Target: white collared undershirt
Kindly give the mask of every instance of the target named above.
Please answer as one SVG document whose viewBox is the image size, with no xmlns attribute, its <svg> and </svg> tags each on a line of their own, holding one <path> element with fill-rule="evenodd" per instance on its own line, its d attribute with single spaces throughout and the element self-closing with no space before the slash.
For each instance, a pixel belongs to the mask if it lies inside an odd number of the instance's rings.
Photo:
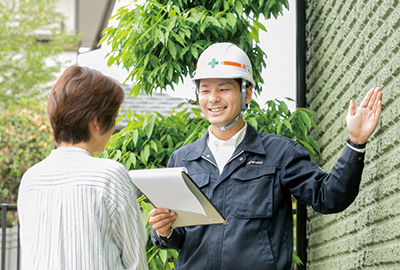
<svg viewBox="0 0 400 270">
<path fill-rule="evenodd" d="M 207 144 L 211 151 L 217 163 L 219 169 L 219 173 L 222 173 L 223 169 L 234 152 L 236 148 L 243 140 L 246 133 L 247 123 L 246 121 L 244 127 L 231 138 L 227 141 L 219 140 L 212 132 L 209 127 L 209 135 Z"/>
</svg>

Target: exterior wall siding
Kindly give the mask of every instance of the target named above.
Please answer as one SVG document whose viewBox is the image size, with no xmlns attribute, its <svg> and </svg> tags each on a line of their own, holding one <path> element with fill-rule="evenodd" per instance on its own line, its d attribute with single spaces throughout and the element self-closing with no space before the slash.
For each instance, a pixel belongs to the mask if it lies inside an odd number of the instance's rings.
<svg viewBox="0 0 400 270">
<path fill-rule="evenodd" d="M 354 99 L 358 108 L 366 93 L 373 87 L 382 87 L 384 108 L 379 125 L 368 142 L 363 176 L 358 197 L 350 207 L 341 213 L 329 215 L 321 215 L 308 208 L 307 233 L 308 242 L 307 253 L 308 258 L 307 269 L 311 270 L 366 269 L 400 269 L 400 79 L 400 0 L 306 0 L 306 18 L 307 66 L 306 70 L 307 106 L 316 111 L 315 120 L 319 128 L 315 133 L 321 147 L 321 154 L 317 163 L 329 172 L 336 162 L 342 151 L 348 134 L 345 121 L 350 99 Z"/>
</svg>

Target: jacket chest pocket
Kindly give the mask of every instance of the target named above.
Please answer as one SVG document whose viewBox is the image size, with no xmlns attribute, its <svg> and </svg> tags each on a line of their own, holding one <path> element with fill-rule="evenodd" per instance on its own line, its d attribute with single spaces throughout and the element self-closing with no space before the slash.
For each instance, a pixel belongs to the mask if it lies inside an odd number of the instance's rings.
<svg viewBox="0 0 400 270">
<path fill-rule="evenodd" d="M 248 165 L 232 175 L 234 196 L 233 201 L 233 215 L 240 218 L 270 218 L 273 214 L 273 194 L 274 182 L 276 171 L 276 166 L 254 166 Z"/>
<path fill-rule="evenodd" d="M 189 174 L 192 179 L 195 183 L 208 198 L 210 198 L 210 184 L 209 186 L 210 178 L 210 174 L 208 173 L 203 173 L 199 172 L 201 173 L 191 173 Z"/>
</svg>

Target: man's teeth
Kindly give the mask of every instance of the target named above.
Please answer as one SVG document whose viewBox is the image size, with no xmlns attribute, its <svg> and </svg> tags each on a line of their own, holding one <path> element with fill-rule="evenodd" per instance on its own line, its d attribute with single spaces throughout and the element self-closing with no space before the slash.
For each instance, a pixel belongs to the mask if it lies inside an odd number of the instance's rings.
<svg viewBox="0 0 400 270">
<path fill-rule="evenodd" d="M 218 108 L 214 109 L 209 109 L 213 112 L 218 112 L 223 110 L 225 108 Z"/>
</svg>

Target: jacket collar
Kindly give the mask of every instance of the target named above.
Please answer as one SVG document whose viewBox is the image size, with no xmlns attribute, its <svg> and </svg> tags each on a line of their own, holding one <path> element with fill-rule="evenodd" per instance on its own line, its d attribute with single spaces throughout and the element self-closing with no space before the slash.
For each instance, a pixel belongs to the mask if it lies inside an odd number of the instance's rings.
<svg viewBox="0 0 400 270">
<path fill-rule="evenodd" d="M 234 155 L 241 151 L 249 152 L 262 155 L 266 153 L 261 140 L 257 131 L 247 122 L 247 127 L 246 134 L 243 140 L 234 151 Z M 182 161 L 190 161 L 195 160 L 199 158 L 203 155 L 205 156 L 210 153 L 207 143 L 207 139 L 209 135 L 209 131 L 207 130 L 206 134 L 199 140 L 193 144 L 192 149 L 183 157 Z"/>
</svg>

